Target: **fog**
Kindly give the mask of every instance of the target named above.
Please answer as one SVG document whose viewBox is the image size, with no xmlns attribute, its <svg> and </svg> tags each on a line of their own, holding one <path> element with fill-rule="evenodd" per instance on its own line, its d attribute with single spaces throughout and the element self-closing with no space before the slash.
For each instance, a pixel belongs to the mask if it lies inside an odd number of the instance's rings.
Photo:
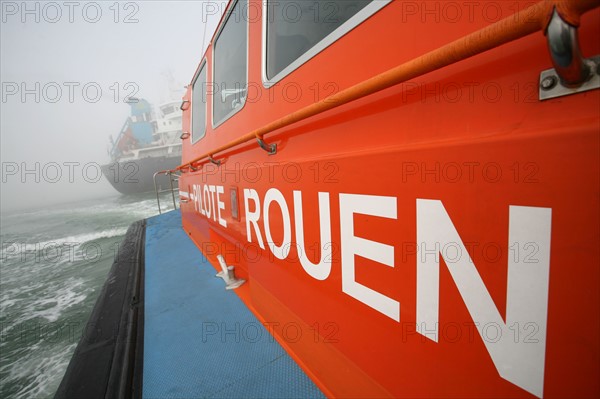
<svg viewBox="0 0 600 399">
<path fill-rule="evenodd" d="M 168 75 L 179 89 L 189 83 L 224 9 L 224 2 L 204 1 L 68 2 L 0 2 L 2 13 L 0 33 L 0 76 L 2 84 L 2 96 L 0 106 L 0 139 L 2 169 L 1 208 L 3 213 L 17 209 L 38 207 L 90 198 L 119 195 L 100 174 L 99 165 L 109 162 L 107 151 L 110 135 L 116 137 L 130 111 L 124 100 L 130 94 L 155 103 L 167 100 Z"/>
</svg>

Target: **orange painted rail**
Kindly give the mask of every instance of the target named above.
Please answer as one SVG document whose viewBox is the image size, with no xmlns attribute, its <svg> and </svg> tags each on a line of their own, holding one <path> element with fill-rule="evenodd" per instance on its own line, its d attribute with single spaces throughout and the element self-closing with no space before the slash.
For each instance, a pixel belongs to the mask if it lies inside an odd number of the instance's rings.
<svg viewBox="0 0 600 399">
<path fill-rule="evenodd" d="M 541 30 L 545 30 L 555 8 L 563 19 L 574 26 L 578 26 L 580 17 L 584 13 L 600 6 L 600 0 L 544 0 L 506 18 L 398 66 L 283 117 L 249 133 L 177 167 L 175 170 L 184 170 L 208 161 L 217 154 L 254 139 L 262 139 L 264 135 L 316 115 L 415 78 L 474 56 Z"/>
</svg>

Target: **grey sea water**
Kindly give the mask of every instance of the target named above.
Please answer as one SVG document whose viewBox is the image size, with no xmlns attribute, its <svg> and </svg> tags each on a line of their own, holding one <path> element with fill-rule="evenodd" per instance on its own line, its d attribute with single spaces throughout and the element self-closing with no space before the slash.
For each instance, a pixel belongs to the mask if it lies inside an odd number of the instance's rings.
<svg viewBox="0 0 600 399">
<path fill-rule="evenodd" d="M 158 214 L 154 193 L 131 196 L 119 196 L 34 210 L 3 213 L 1 218 L 0 287 L 0 396 L 4 399 L 53 397 L 84 329 L 88 318 L 107 276 L 120 243 L 132 222 Z"/>
</svg>

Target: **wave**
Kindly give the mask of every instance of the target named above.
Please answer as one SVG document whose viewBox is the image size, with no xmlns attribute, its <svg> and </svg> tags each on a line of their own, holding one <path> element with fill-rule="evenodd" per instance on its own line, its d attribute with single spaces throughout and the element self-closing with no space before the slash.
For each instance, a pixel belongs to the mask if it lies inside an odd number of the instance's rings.
<svg viewBox="0 0 600 399">
<path fill-rule="evenodd" d="M 86 243 L 101 239 L 124 236 L 128 228 L 118 227 L 120 228 L 113 228 L 97 232 L 87 233 L 32 243 L 25 243 L 17 241 L 6 241 L 2 242 L 2 249 L 0 253 L 2 260 L 6 260 L 12 258 L 21 256 L 25 253 L 31 253 L 37 251 L 50 251 L 56 247 L 69 246 L 75 246 L 77 249 Z"/>
<path fill-rule="evenodd" d="M 48 287 L 42 291 L 39 286 L 33 286 L 28 290 L 28 294 L 20 297 L 10 295 L 6 295 L 1 298 L 0 304 L 2 309 L 2 313 L 7 314 L 10 307 L 21 306 L 18 310 L 19 316 L 15 318 L 9 328 L 37 318 L 42 318 L 49 322 L 54 322 L 58 320 L 65 310 L 84 301 L 92 290 L 89 287 L 85 289 L 85 281 L 81 279 L 70 278 L 62 282 L 62 287 Z M 34 295 L 38 297 L 34 300 L 30 299 Z"/>
<path fill-rule="evenodd" d="M 131 222 L 158 214 L 155 196 L 150 194 L 133 197 L 114 197 L 27 211 L 20 211 L 2 214 L 2 231 L 0 237 L 1 277 L 0 308 L 0 349 L 3 358 L 0 367 L 3 397 L 51 397 L 58 385 L 76 344 L 71 337 L 43 335 L 40 339 L 27 334 L 32 329 L 39 328 L 43 332 L 55 332 L 59 326 L 68 325 L 83 326 L 81 320 L 85 321 L 113 260 L 113 241 L 121 241 Z M 97 257 L 94 247 L 98 243 L 104 255 Z M 24 330 L 26 340 L 20 339 Z M 74 327 L 74 332 L 78 332 L 78 327 Z"/>
<path fill-rule="evenodd" d="M 45 298 L 41 298 L 31 304 L 32 310 L 30 314 L 31 318 L 41 317 L 45 319 L 49 322 L 53 322 L 57 321 L 65 310 L 84 301 L 88 296 L 82 288 L 84 281 L 82 280 L 71 280 L 72 283 L 53 292 L 51 296 Z"/>
<path fill-rule="evenodd" d="M 49 221 L 66 218 L 76 220 L 84 220 L 89 217 L 104 216 L 117 216 L 128 218 L 135 216 L 143 218 L 158 214 L 157 201 L 153 194 L 145 193 L 143 197 L 133 196 L 110 197 L 103 200 L 99 199 L 83 201 L 75 203 L 58 205 L 46 208 L 42 208 L 4 212 L 1 214 L 3 223 L 10 225 L 18 225 L 25 221 L 34 221 L 47 220 Z"/>
<path fill-rule="evenodd" d="M 29 348 L 28 352 L 13 363 L 7 364 L 0 368 L 0 374 L 4 375 L 3 384 L 5 388 L 9 385 L 13 385 L 14 397 L 30 397 L 34 398 L 47 397 L 52 397 L 69 362 L 72 353 L 76 347 L 76 343 L 71 343 L 67 345 L 59 348 L 52 348 L 44 347 L 38 344 Z"/>
</svg>

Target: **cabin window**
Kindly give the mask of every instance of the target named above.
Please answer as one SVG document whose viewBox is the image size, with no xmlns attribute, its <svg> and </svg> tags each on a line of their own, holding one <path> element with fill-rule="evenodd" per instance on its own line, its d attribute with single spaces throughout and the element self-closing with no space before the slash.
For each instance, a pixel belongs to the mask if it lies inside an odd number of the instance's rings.
<svg viewBox="0 0 600 399">
<path fill-rule="evenodd" d="M 213 71 L 214 80 L 213 93 L 213 123 L 215 127 L 219 125 L 236 113 L 244 106 L 246 100 L 247 86 L 247 42 L 248 32 L 246 0 L 238 0 L 232 7 L 222 28 L 218 34 L 214 44 Z"/>
<path fill-rule="evenodd" d="M 265 61 L 263 69 L 263 82 L 267 88 L 284 77 L 334 42 L 390 2 L 390 0 L 351 0 L 323 1 L 269 0 L 264 3 L 264 10 L 263 15 L 267 16 L 263 21 L 265 31 L 263 49 L 267 53 L 262 56 Z"/>
<path fill-rule="evenodd" d="M 192 118 L 191 122 L 192 132 L 192 143 L 196 142 L 205 136 L 206 130 L 206 87 L 207 89 L 206 80 L 206 62 L 201 68 L 193 83 L 192 90 Z"/>
</svg>

